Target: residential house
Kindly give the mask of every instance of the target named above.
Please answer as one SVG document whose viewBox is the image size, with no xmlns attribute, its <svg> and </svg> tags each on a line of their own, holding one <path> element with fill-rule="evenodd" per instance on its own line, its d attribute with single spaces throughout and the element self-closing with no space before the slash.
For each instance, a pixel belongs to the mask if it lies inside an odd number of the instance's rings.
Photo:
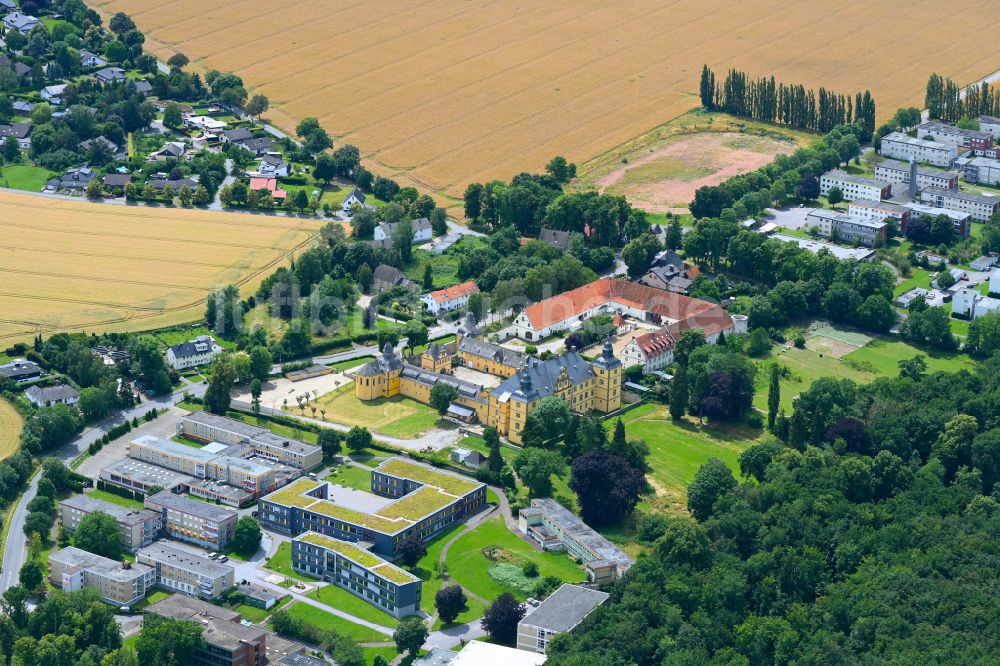
<svg viewBox="0 0 1000 666">
<path fill-rule="evenodd" d="M 25 150 L 29 149 L 31 145 L 30 135 L 32 130 L 32 125 L 29 123 L 15 123 L 11 124 L 0 124 L 0 144 L 8 137 L 14 137 L 18 142 L 19 149 Z"/>
<path fill-rule="evenodd" d="M 545 228 L 542 228 L 539 234 L 538 240 L 542 241 L 559 250 L 564 252 L 568 250 L 570 239 L 570 232 Z"/>
<path fill-rule="evenodd" d="M 24 383 L 32 381 L 39 378 L 41 374 L 41 369 L 39 365 L 32 361 L 28 361 L 24 359 L 12 359 L 14 360 L 0 366 L 0 375 L 13 380 L 18 383 Z"/>
<path fill-rule="evenodd" d="M 250 130 L 246 128 L 235 128 L 235 129 L 223 131 L 220 136 L 220 138 L 223 143 L 236 144 L 240 144 L 252 138 L 252 134 Z"/>
<path fill-rule="evenodd" d="M 186 126 L 202 131 L 209 134 L 215 135 L 225 130 L 227 123 L 208 116 L 199 116 L 191 115 L 184 117 L 183 122 Z"/>
<path fill-rule="evenodd" d="M 125 173 L 116 173 L 112 174 L 106 174 L 103 178 L 103 182 L 105 189 L 113 193 L 119 193 L 123 192 L 125 186 L 132 181 L 132 175 Z"/>
<path fill-rule="evenodd" d="M 880 151 L 883 156 L 908 162 L 911 158 L 917 161 L 945 168 L 949 167 L 958 156 L 958 148 L 955 144 L 914 138 L 900 132 L 894 132 L 882 138 Z M 865 195 L 856 198 L 878 198 Z"/>
<path fill-rule="evenodd" d="M 84 68 L 103 67 L 107 65 L 107 61 L 98 55 L 86 50 L 80 50 L 80 66 Z"/>
<path fill-rule="evenodd" d="M 266 154 L 272 150 L 273 142 L 271 138 L 267 137 L 263 137 L 259 138 L 252 138 L 239 143 L 243 148 L 254 153 L 254 155 L 259 157 Z"/>
<path fill-rule="evenodd" d="M 609 593 L 568 583 L 563 585 L 537 606 L 527 606 L 527 613 L 517 625 L 517 649 L 540 654 L 545 654 L 549 642 L 555 635 L 572 632 L 592 612 L 609 598 Z"/>
<path fill-rule="evenodd" d="M 23 35 L 27 35 L 35 26 L 41 24 L 41 20 L 33 16 L 21 13 L 16 10 L 6 15 L 3 19 L 3 23 L 6 29 L 16 31 Z"/>
<path fill-rule="evenodd" d="M 666 328 L 661 329 L 636 336 L 626 344 L 621 353 L 622 360 L 625 367 L 641 366 L 644 373 L 651 373 L 673 363 L 676 340 L 672 333 Z"/>
<path fill-rule="evenodd" d="M 163 530 L 171 537 L 196 544 L 203 547 L 221 549 L 227 546 L 232 537 L 239 514 L 231 508 L 218 506 L 172 493 L 167 489 L 154 495 L 145 497 L 145 507 L 161 515 Z M 178 469 L 171 465 L 164 465 L 165 467 Z"/>
<path fill-rule="evenodd" d="M 84 151 L 89 151 L 92 145 L 99 143 L 105 145 L 115 161 L 122 161 L 128 158 L 127 152 L 115 143 L 103 136 L 100 136 L 93 139 L 87 139 L 79 144 Z"/>
<path fill-rule="evenodd" d="M 201 335 L 192 340 L 169 347 L 166 354 L 167 364 L 175 370 L 180 371 L 190 368 L 209 364 L 216 355 L 220 354 L 223 350 L 210 335 Z"/>
<path fill-rule="evenodd" d="M 267 190 L 276 202 L 283 202 L 287 197 L 287 191 L 278 188 L 276 178 L 272 177 L 250 177 L 249 190 L 254 191 Z"/>
<path fill-rule="evenodd" d="M 269 178 L 286 177 L 290 175 L 292 170 L 291 164 L 282 160 L 280 156 L 264 154 L 261 158 L 257 172 L 258 176 Z"/>
<path fill-rule="evenodd" d="M 379 293 L 397 287 L 401 287 L 411 289 L 417 286 L 409 280 L 402 271 L 386 264 L 379 264 L 373 272 L 372 292 Z"/>
<path fill-rule="evenodd" d="M 171 160 L 190 159 L 190 154 L 186 146 L 183 142 L 167 142 L 158 150 L 152 153 L 148 156 L 147 160 L 153 162 Z"/>
<path fill-rule="evenodd" d="M 137 550 L 137 562 L 152 567 L 156 573 L 156 584 L 163 588 L 190 596 L 211 599 L 218 599 L 235 586 L 235 569 L 228 565 L 160 541 Z"/>
<path fill-rule="evenodd" d="M 428 218 L 419 218 L 411 221 L 412 238 L 411 244 L 421 244 L 432 240 L 432 229 Z M 398 223 L 381 223 L 374 229 L 374 236 L 375 240 L 392 240 L 396 230 L 398 227 Z"/>
<path fill-rule="evenodd" d="M 434 291 L 424 295 L 422 299 L 428 311 L 434 315 L 463 308 L 468 304 L 469 297 L 474 293 L 480 292 L 476 282 L 470 280 L 444 289 Z"/>
<path fill-rule="evenodd" d="M 360 206 L 365 206 L 366 196 L 360 189 L 355 188 L 344 200 L 341 205 L 342 212 L 348 213 L 351 212 L 353 206 L 356 204 Z"/>
<path fill-rule="evenodd" d="M 101 512 L 113 517 L 118 524 L 120 537 L 123 548 L 130 552 L 134 552 L 139 548 L 150 544 L 159 537 L 162 526 L 162 518 L 159 513 L 148 509 L 133 509 L 85 495 L 74 495 L 60 502 L 59 507 L 60 524 L 70 534 L 76 530 L 85 517 L 95 512 Z"/>
<path fill-rule="evenodd" d="M 880 200 L 889 198 L 892 193 L 891 183 L 884 181 L 853 175 L 838 169 L 834 169 L 820 176 L 820 194 L 826 197 L 833 188 L 839 188 L 845 200 L 866 199 Z"/>
<path fill-rule="evenodd" d="M 658 266 L 654 265 L 641 277 L 636 281 L 640 284 L 654 288 L 685 295 L 690 292 L 693 282 L 686 270 L 680 269 L 672 263 L 668 263 Z"/>
<path fill-rule="evenodd" d="M 94 74 L 94 78 L 102 85 L 106 85 L 125 81 L 126 77 L 124 68 L 111 66 L 113 67 L 106 67 L 98 71 Z"/>
<path fill-rule="evenodd" d="M 53 105 L 60 105 L 62 104 L 68 88 L 69 88 L 69 84 L 60 84 L 50 85 L 43 88 L 40 93 L 41 98 Z"/>
<path fill-rule="evenodd" d="M 161 192 L 170 187 L 176 194 L 184 185 L 193 190 L 199 185 L 198 181 L 190 178 L 171 179 L 162 174 L 156 174 L 147 181 L 157 192 Z"/>
<path fill-rule="evenodd" d="M 29 116 L 35 107 L 35 103 L 20 99 L 12 99 L 12 109 L 15 114 L 20 115 Z"/>
<path fill-rule="evenodd" d="M 976 319 L 990 313 L 1000 312 L 1000 298 L 989 296 L 982 296 L 975 288 L 963 288 L 954 292 L 952 300 L 952 316 L 969 320 Z"/>
<path fill-rule="evenodd" d="M 980 256 L 969 264 L 971 269 L 975 271 L 986 271 L 996 265 L 997 261 L 997 257 L 993 256 Z"/>
<path fill-rule="evenodd" d="M 145 95 L 149 95 L 153 89 L 151 84 L 148 80 L 144 79 L 137 79 L 132 81 L 132 86 L 134 90 L 138 93 Z"/>
<path fill-rule="evenodd" d="M 44 407 L 59 404 L 75 405 L 79 402 L 80 392 L 71 386 L 61 383 L 51 387 L 47 387 L 33 386 L 25 391 L 25 397 L 33 404 L 38 407 Z"/>
<path fill-rule="evenodd" d="M 17 5 L 15 0 L 0 0 L 0 10 L 9 11 L 7 12 L 13 11 L 17 9 Z"/>
<path fill-rule="evenodd" d="M 974 194 L 968 192 L 938 188 L 927 188 L 922 191 L 920 196 L 921 202 L 929 204 L 933 206 L 970 214 L 974 220 L 984 222 L 989 220 L 1000 208 L 1000 198 L 989 196 Z"/>
<path fill-rule="evenodd" d="M 76 591 L 87 588 L 97 589 L 104 601 L 116 606 L 130 606 L 141 600 L 155 584 L 155 571 L 147 565 L 125 561 L 119 562 L 72 546 L 52 553 L 49 558 L 49 581 L 66 592 Z"/>
<path fill-rule="evenodd" d="M 51 187 L 56 190 L 61 190 L 80 191 L 85 190 L 90 181 L 97 177 L 97 172 L 89 167 L 83 166 L 69 169 L 66 173 L 59 178 L 50 180 L 47 184 L 47 188 Z"/>
</svg>

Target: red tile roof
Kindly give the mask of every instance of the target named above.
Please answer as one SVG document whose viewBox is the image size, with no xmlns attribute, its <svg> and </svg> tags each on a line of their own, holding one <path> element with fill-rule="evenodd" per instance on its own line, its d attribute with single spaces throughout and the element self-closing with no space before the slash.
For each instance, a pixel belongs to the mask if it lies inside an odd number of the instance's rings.
<svg viewBox="0 0 1000 666">
<path fill-rule="evenodd" d="M 648 358 L 652 358 L 666 353 L 672 350 L 675 344 L 675 339 L 668 328 L 663 328 L 654 332 L 650 332 L 636 337 L 634 340 L 644 355 Z"/>
<path fill-rule="evenodd" d="M 274 199 L 278 200 L 286 198 L 287 192 L 277 188 L 277 182 L 275 177 L 251 177 L 250 182 L 249 189 L 253 191 L 265 189 L 269 191 Z"/>
<path fill-rule="evenodd" d="M 478 287 L 474 281 L 469 281 L 444 289 L 432 292 L 430 294 L 436 303 L 442 303 L 446 302 L 470 295 L 479 291 Z"/>
<path fill-rule="evenodd" d="M 608 277 L 531 305 L 524 311 L 536 332 L 605 304 L 616 304 L 651 313 L 661 318 L 677 322 L 677 335 L 688 328 L 703 328 L 707 337 L 713 335 L 732 326 L 732 319 L 716 304 L 616 278 Z"/>
</svg>

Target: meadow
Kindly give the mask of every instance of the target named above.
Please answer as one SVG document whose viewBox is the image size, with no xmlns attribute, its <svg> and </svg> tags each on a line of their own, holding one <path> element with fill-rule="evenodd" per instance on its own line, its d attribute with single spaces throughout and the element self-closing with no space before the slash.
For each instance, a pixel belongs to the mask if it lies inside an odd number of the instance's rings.
<svg viewBox="0 0 1000 666">
<path fill-rule="evenodd" d="M 510 177 L 523 170 L 539 170 L 552 155 L 561 154 L 578 163 L 586 162 L 696 107 L 699 71 L 706 62 L 719 73 L 734 65 L 755 75 L 848 93 L 871 87 L 883 121 L 900 105 L 921 106 L 926 79 L 932 70 L 966 84 L 992 72 L 997 67 L 989 49 L 954 48 L 956 38 L 971 44 L 991 43 L 994 26 L 981 18 L 996 9 L 989 0 L 974 0 L 949 13 L 947 27 L 941 25 L 939 5 L 892 0 L 876 3 L 789 3 L 773 0 L 734 3 L 723 0 L 627 0 L 621 3 L 569 0 L 525 4 L 507 0 L 455 2 L 435 0 L 409 6 L 387 0 L 330 4 L 290 0 L 207 3 L 195 0 L 156 4 L 141 0 L 89 0 L 107 18 L 117 10 L 130 14 L 146 35 L 145 47 L 162 60 L 179 51 L 191 58 L 192 68 L 231 71 L 244 78 L 249 89 L 269 96 L 273 108 L 265 118 L 287 130 L 303 117 L 315 115 L 338 140 L 359 146 L 369 166 L 383 174 L 457 199 L 468 182 Z"/>
<path fill-rule="evenodd" d="M 5 459 L 17 452 L 20 443 L 19 439 L 23 424 L 23 419 L 11 403 L 7 402 L 6 400 L 0 399 L 0 460 Z"/>
<path fill-rule="evenodd" d="M 315 223 L 293 219 L 184 209 L 90 204 L 85 201 L 56 200 L 0 191 L 0 232 L 6 240 L 0 259 L 0 304 L 6 314 L 0 322 L 0 342 L 4 345 L 57 331 L 142 331 L 188 322 L 201 316 L 208 292 L 228 283 L 238 284 L 247 296 L 264 277 L 309 243 L 317 230 Z"/>
<path fill-rule="evenodd" d="M 317 408 L 327 410 L 322 419 L 350 426 L 365 426 L 375 433 L 402 439 L 413 439 L 436 427 L 450 427 L 449 423 L 441 420 L 438 414 L 433 408 L 401 395 L 369 401 L 362 401 L 355 396 L 355 385 L 350 383 L 322 396 L 313 403 Z M 291 402 L 286 409 L 293 414 L 297 411 L 297 407 Z"/>
</svg>

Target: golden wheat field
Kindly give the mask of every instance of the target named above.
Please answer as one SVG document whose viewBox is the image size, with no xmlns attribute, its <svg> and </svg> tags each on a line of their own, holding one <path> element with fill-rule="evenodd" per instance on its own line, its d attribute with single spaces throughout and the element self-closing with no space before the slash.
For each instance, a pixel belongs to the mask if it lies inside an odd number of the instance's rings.
<svg viewBox="0 0 1000 666">
<path fill-rule="evenodd" d="M 57 330 L 80 331 L 144 330 L 191 321 L 201 315 L 208 291 L 226 283 L 240 284 L 246 292 L 254 289 L 262 278 L 289 259 L 290 254 L 310 243 L 318 224 L 313 220 L 179 209 L 105 205 L 39 197 L 0 191 L 0 311 L 0 345 Z"/>
<path fill-rule="evenodd" d="M 926 0 L 847 0 L 839 2 L 768 0 L 539 0 L 421 0 L 403 3 L 391 0 L 176 0 L 167 4 L 141 0 L 87 0 L 106 16 L 118 11 L 128 12 L 147 35 L 146 46 L 163 60 L 176 51 L 185 53 L 196 67 L 232 71 L 243 77 L 248 87 L 269 97 L 273 108 L 265 117 L 287 129 L 304 116 L 316 116 L 337 139 L 355 144 L 377 172 L 456 198 L 468 183 L 538 169 L 555 153 L 583 163 L 685 112 L 697 104 L 698 76 L 704 62 L 723 74 L 729 67 L 844 92 L 872 88 L 883 119 L 901 105 L 921 105 L 925 80 L 933 70 L 966 84 L 999 68 L 993 48 L 997 33 L 999 0 L 976 0 L 952 5 Z"/>
</svg>

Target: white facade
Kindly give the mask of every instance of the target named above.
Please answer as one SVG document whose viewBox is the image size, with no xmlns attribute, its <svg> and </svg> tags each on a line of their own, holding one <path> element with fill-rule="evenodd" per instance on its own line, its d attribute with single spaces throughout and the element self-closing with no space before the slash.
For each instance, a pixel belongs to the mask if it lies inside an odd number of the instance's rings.
<svg viewBox="0 0 1000 666">
<path fill-rule="evenodd" d="M 435 316 L 440 313 L 457 310 L 467 306 L 470 295 L 479 291 L 475 282 L 470 281 L 455 286 L 425 294 L 422 299 L 428 311 Z"/>
<path fill-rule="evenodd" d="M 991 313 L 1000 312 L 1000 299 L 981 295 L 976 289 L 966 288 L 954 292 L 952 303 L 952 313 L 970 319 L 975 319 Z"/>
<path fill-rule="evenodd" d="M 341 208 L 343 212 L 349 213 L 355 204 L 363 206 L 365 202 L 364 195 L 355 190 L 346 197 L 342 203 Z"/>
<path fill-rule="evenodd" d="M 977 120 L 979 124 L 980 130 L 989 134 L 995 139 L 1000 139 L 1000 118 L 997 118 L 989 116 L 980 116 Z"/>
<path fill-rule="evenodd" d="M 933 141 L 929 141 L 913 138 L 899 132 L 893 132 L 882 139 L 880 152 L 883 156 L 895 159 L 907 161 L 912 158 L 920 162 L 942 167 L 948 167 L 958 157 L 958 149 L 956 145 Z"/>
<path fill-rule="evenodd" d="M 872 221 L 883 221 L 888 218 L 894 219 L 901 224 L 905 218 L 909 217 L 910 211 L 902 206 L 884 202 L 878 202 L 867 200 L 859 200 L 850 203 L 848 209 L 850 217 L 854 218 Z"/>
<path fill-rule="evenodd" d="M 1000 271 L 995 271 L 990 277 L 988 285 L 989 294 L 1000 294 Z"/>
<path fill-rule="evenodd" d="M 928 187 L 940 187 L 950 189 L 957 189 L 960 174 L 956 171 L 942 171 L 925 167 L 918 167 L 917 176 L 917 186 L 919 190 Z M 910 164 L 894 160 L 884 160 L 875 166 L 875 175 L 876 179 L 893 183 L 910 183 Z"/>
<path fill-rule="evenodd" d="M 215 356 L 223 351 L 211 336 L 200 336 L 194 340 L 168 348 L 166 356 L 168 366 L 178 371 L 209 364 Z"/>
<path fill-rule="evenodd" d="M 866 199 L 880 200 L 891 196 L 891 183 L 887 182 L 853 175 L 840 170 L 834 169 L 822 175 L 820 179 L 820 194 L 827 197 L 833 187 L 840 188 L 845 200 Z"/>
<path fill-rule="evenodd" d="M 992 186 L 1000 184 L 1000 160 L 994 159 L 987 157 L 975 157 L 965 160 L 958 160 L 962 165 L 964 176 L 967 181 L 973 183 Z"/>
<path fill-rule="evenodd" d="M 1000 198 L 991 197 L 958 191 L 935 188 L 927 188 L 921 192 L 921 201 L 936 207 L 970 214 L 972 219 L 983 222 L 988 221 L 993 214 L 1000 208 Z"/>
</svg>

